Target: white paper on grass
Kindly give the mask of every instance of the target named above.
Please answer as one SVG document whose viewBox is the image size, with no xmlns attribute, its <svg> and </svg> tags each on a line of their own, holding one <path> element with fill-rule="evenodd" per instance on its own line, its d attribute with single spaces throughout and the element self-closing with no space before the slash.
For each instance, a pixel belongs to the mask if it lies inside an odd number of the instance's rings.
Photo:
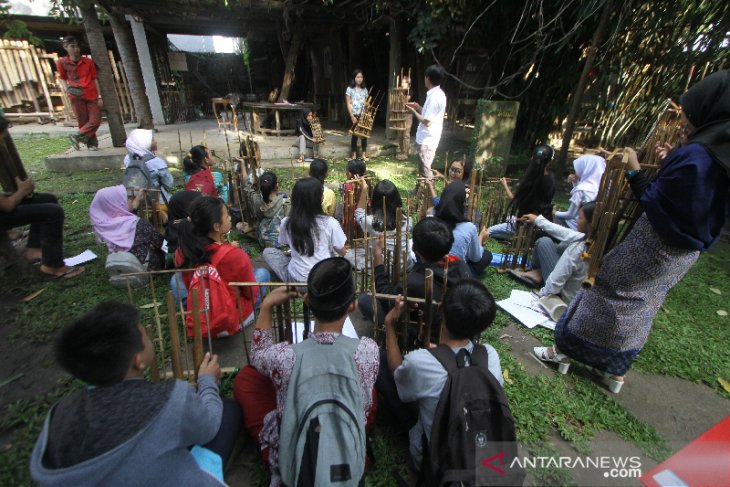
<svg viewBox="0 0 730 487">
<path fill-rule="evenodd" d="M 65 265 L 70 266 L 74 266 L 96 259 L 97 255 L 92 251 L 88 249 L 76 256 L 64 259 Z"/>
<path fill-rule="evenodd" d="M 292 323 L 293 331 L 293 337 L 294 343 L 300 343 L 303 339 L 303 334 L 304 328 L 303 323 L 298 321 Z M 343 329 L 342 334 L 349 337 L 354 338 L 359 338 L 355 329 L 348 315 L 343 325 Z M 314 328 L 314 322 L 312 321 L 309 325 L 310 334 Z"/>
<path fill-rule="evenodd" d="M 551 321 L 547 315 L 542 312 L 536 297 L 532 293 L 520 290 L 512 290 L 510 298 L 503 300 L 497 302 L 497 305 L 526 327 L 531 329 L 538 325 L 542 325 L 550 329 L 554 329 L 554 324 L 552 328 L 546 322 Z"/>
</svg>

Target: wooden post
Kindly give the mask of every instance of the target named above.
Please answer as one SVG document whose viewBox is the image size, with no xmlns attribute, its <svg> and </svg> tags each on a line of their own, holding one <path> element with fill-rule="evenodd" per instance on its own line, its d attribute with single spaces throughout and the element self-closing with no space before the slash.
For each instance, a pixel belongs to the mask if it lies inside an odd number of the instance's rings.
<svg viewBox="0 0 730 487">
<path fill-rule="evenodd" d="M 100 91 L 103 99 L 113 146 L 118 147 L 123 147 L 126 139 L 126 133 L 123 123 L 119 103 L 114 92 L 114 82 L 107 54 L 106 46 L 101 25 L 97 16 L 95 4 L 91 2 L 83 2 L 79 6 L 83 19 L 84 27 L 91 50 L 93 60 L 96 64 Z"/>
<path fill-rule="evenodd" d="M 283 80 L 278 101 L 282 101 L 288 98 L 290 90 L 294 80 L 296 65 L 299 51 L 301 47 L 304 35 L 304 27 L 301 20 L 297 20 L 292 29 L 292 38 L 285 61 L 285 67 Z"/>
</svg>

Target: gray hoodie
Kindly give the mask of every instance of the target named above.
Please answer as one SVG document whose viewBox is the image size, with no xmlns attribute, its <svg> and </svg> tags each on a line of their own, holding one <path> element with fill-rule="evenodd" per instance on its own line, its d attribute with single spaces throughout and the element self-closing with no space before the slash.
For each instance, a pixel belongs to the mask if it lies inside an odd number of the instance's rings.
<svg viewBox="0 0 730 487">
<path fill-rule="evenodd" d="M 32 478 L 42 486 L 183 486 L 222 486 L 218 480 L 199 468 L 188 449 L 195 444 L 205 444 L 214 438 L 221 424 L 222 404 L 214 377 L 206 375 L 199 378 L 197 394 L 187 382 L 179 381 L 155 384 L 140 380 L 130 380 L 108 387 L 89 388 L 63 399 L 51 409 L 32 453 L 30 467 Z"/>
</svg>

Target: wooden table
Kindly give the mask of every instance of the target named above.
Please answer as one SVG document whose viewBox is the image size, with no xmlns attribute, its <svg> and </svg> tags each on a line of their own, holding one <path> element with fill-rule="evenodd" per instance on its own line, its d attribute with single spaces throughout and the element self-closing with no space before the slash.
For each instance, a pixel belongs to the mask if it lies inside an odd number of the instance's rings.
<svg viewBox="0 0 730 487">
<path fill-rule="evenodd" d="M 264 102 L 247 102 L 243 101 L 239 105 L 244 113 L 250 113 L 251 127 L 252 134 L 273 135 L 277 136 L 292 135 L 296 134 L 296 126 L 292 128 L 282 128 L 282 113 L 287 113 L 295 115 L 295 118 L 299 118 L 301 110 L 308 109 L 315 111 L 319 109 L 319 104 L 313 103 L 283 104 Z M 263 128 L 261 126 L 262 113 L 265 118 L 271 110 L 273 112 L 275 124 L 275 129 Z"/>
</svg>

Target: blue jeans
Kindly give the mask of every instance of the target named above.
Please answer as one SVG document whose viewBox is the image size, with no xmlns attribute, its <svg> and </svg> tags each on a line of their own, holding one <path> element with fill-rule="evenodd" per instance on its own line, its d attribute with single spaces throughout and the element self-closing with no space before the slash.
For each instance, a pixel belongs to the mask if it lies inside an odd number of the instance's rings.
<svg viewBox="0 0 730 487">
<path fill-rule="evenodd" d="M 176 303 L 179 303 L 181 299 L 184 306 L 186 304 L 188 293 L 183 282 L 181 273 L 177 273 L 173 274 L 170 283 L 171 290 Z M 265 268 L 254 268 L 254 277 L 256 282 L 271 282 L 271 277 L 270 272 Z M 267 289 L 265 287 L 261 287 L 257 300 L 254 305 L 257 309 L 260 304 L 263 295 Z"/>
</svg>

